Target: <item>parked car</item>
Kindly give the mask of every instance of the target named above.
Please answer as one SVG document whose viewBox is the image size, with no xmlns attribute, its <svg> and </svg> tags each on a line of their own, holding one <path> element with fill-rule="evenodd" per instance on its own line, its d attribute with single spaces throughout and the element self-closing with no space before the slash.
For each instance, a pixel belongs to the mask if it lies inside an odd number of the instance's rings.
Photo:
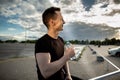
<svg viewBox="0 0 120 80">
<path fill-rule="evenodd" d="M 108 53 L 111 55 L 115 56 L 119 56 L 120 58 L 120 47 L 115 47 L 117 48 L 112 48 L 108 50 Z"/>
</svg>

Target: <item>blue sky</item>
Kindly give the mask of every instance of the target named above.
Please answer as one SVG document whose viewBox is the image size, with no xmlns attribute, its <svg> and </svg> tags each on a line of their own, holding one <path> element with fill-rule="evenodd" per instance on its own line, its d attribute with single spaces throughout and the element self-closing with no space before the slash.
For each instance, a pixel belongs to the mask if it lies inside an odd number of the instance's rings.
<svg viewBox="0 0 120 80">
<path fill-rule="evenodd" d="M 10 39 L 25 40 L 25 35 L 27 38 L 28 39 L 36 39 L 45 34 L 46 33 L 46 29 L 43 24 L 42 21 L 41 17 L 42 13 L 45 9 L 49 7 L 54 6 L 60 7 L 62 11 L 61 11 L 64 18 L 67 24 L 76 23 L 76 22 L 79 24 L 83 23 L 87 24 L 91 26 L 96 25 L 101 25 L 98 27 L 101 27 L 98 32 L 101 31 L 105 32 L 105 30 L 113 30 L 117 33 L 111 37 L 120 38 L 120 3 L 115 5 L 114 0 L 1 0 L 0 3 L 0 39 L 6 40 L 4 39 Z M 104 25 L 104 29 L 103 27 Z"/>
<path fill-rule="evenodd" d="M 85 8 L 88 12 L 92 6 L 95 2 L 95 0 L 81 0 L 84 2 L 82 2 L 85 7 Z"/>
<path fill-rule="evenodd" d="M 10 23 L 6 20 L 11 19 L 9 17 L 7 18 L 3 16 L 0 16 L 0 33 L 3 34 L 9 34 L 13 35 L 18 34 L 22 32 L 24 32 L 24 29 L 19 25 Z"/>
</svg>

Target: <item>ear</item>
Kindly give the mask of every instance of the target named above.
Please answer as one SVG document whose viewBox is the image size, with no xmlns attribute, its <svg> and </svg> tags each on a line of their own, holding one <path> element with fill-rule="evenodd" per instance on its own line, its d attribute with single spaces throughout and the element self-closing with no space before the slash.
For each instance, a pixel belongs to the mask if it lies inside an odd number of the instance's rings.
<svg viewBox="0 0 120 80">
<path fill-rule="evenodd" d="M 49 22 L 50 26 L 54 26 L 55 24 L 54 20 L 52 19 L 50 19 Z"/>
</svg>

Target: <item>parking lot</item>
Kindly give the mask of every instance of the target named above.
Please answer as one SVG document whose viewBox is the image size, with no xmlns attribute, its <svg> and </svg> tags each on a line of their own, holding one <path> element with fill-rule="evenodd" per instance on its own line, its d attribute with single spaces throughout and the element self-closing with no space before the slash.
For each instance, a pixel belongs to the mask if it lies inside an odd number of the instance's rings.
<svg viewBox="0 0 120 80">
<path fill-rule="evenodd" d="M 35 60 L 33 54 L 34 56 L 34 44 L 28 44 L 25 46 L 24 44 L 20 44 L 18 47 L 18 44 L 3 44 L 0 46 L 2 50 L 0 50 L 0 80 L 36 80 L 37 78 L 36 73 Z M 102 61 L 101 62 L 97 61 L 97 56 L 101 55 L 103 56 L 119 68 L 120 68 L 120 58 L 118 57 L 113 57 L 108 55 L 107 50 L 110 48 L 115 47 L 117 46 L 103 46 L 99 47 L 91 45 L 90 46 L 91 48 L 96 51 L 96 54 L 93 54 L 93 53 L 87 45 L 85 49 L 86 50 L 84 50 L 80 59 L 78 60 L 80 61 L 69 61 L 70 68 L 71 74 L 80 78 L 84 80 L 92 79 L 98 77 L 102 75 L 104 75 L 117 71 L 116 67 L 115 67 L 107 61 L 106 60 Z M 108 77 L 106 77 L 102 80 L 120 80 L 119 75 L 120 77 L 120 73 L 116 74 Z M 1 55 L 2 53 L 2 57 Z M 8 54 L 8 58 L 7 56 Z M 23 56 L 24 54 L 24 58 Z M 17 51 L 18 50 L 20 51 Z M 4 58 L 6 59 L 3 59 Z"/>
<path fill-rule="evenodd" d="M 109 54 L 107 52 L 108 49 L 116 46 L 101 46 L 100 48 L 96 46 L 90 45 L 91 48 L 95 51 L 96 51 L 96 54 L 93 54 L 93 50 L 92 52 L 91 49 L 88 47 L 86 47 L 85 51 L 84 51 L 82 56 L 78 62 L 76 62 L 72 61 L 71 70 L 73 71 L 71 71 L 73 75 L 76 75 L 81 78 L 85 80 L 91 79 L 102 75 L 107 75 L 105 74 L 111 73 L 117 71 L 116 67 L 115 67 L 107 61 L 104 59 L 104 61 L 97 61 L 97 56 L 100 56 L 101 55 L 108 59 L 110 61 L 118 67 L 120 67 L 120 58 L 118 57 L 113 57 L 109 56 Z M 119 80 L 120 73 L 116 75 L 113 75 L 114 77 L 108 80 Z M 74 63 L 74 65 L 76 64 L 77 66 L 72 66 Z M 102 79 L 105 80 L 107 79 Z M 107 76 L 106 78 L 108 78 Z"/>
<path fill-rule="evenodd" d="M 117 46 L 103 46 L 99 47 L 95 46 L 91 46 L 93 49 L 94 47 L 94 50 L 98 53 L 102 55 L 112 62 L 113 63 L 120 68 L 120 57 L 115 56 L 111 56 L 108 54 L 108 50 L 111 48 L 119 47 Z"/>
</svg>

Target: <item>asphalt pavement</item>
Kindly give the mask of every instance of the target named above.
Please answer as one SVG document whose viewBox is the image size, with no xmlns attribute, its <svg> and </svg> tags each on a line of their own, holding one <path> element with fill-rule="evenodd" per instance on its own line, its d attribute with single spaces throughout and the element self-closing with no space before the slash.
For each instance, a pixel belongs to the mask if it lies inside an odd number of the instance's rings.
<svg viewBox="0 0 120 80">
<path fill-rule="evenodd" d="M 27 56 L 21 57 L 22 56 L 16 57 L 11 57 L 3 59 L 0 59 L 0 80 L 37 80 L 36 66 L 34 65 L 36 65 L 34 55 L 33 57 L 34 51 L 34 45 L 32 44 L 33 45 L 29 44 L 31 45 L 26 45 L 28 46 L 23 48 L 22 49 L 23 45 L 20 46 L 21 48 L 17 48 L 17 50 L 19 49 L 20 51 L 19 55 L 20 54 L 24 54 Z M 106 61 L 100 62 L 98 62 L 96 57 L 97 55 L 98 54 L 93 54 L 91 50 L 90 51 L 89 47 L 86 47 L 82 55 L 82 57 L 78 60 L 80 61 L 69 61 L 69 63 L 71 74 L 84 80 L 86 80 L 99 76 L 116 71 L 117 69 Z M 93 49 L 97 51 L 97 53 L 103 53 L 101 54 L 108 58 L 108 55 L 107 55 L 106 51 L 109 48 L 107 46 L 107 48 L 105 47 L 104 46 L 100 48 L 99 48 L 96 46 L 91 46 Z M 109 77 L 109 78 L 110 79 L 106 78 L 102 80 L 120 80 L 119 75 L 120 77 L 120 73 L 117 74 Z M 119 63 L 120 65 L 120 61 L 115 61 L 116 59 L 111 59 L 113 58 L 109 57 L 110 61 L 116 62 L 115 65 L 117 65 L 120 69 Z M 116 58 L 118 59 L 116 60 L 120 60 L 120 58 Z M 5 54 L 10 54 L 6 51 L 7 53 Z M 1 51 L 4 52 L 5 48 L 4 50 Z M 6 50 L 9 49 L 8 47 Z M 12 44 L 8 45 L 11 46 L 11 45 Z M 105 48 L 107 49 L 105 51 Z M 4 54 L 2 53 L 0 53 L 0 54 Z M 106 54 L 102 54 L 105 53 L 106 53 Z M 14 47 L 16 47 L 15 45 Z M 102 49 L 104 48 L 104 50 Z"/>
</svg>

